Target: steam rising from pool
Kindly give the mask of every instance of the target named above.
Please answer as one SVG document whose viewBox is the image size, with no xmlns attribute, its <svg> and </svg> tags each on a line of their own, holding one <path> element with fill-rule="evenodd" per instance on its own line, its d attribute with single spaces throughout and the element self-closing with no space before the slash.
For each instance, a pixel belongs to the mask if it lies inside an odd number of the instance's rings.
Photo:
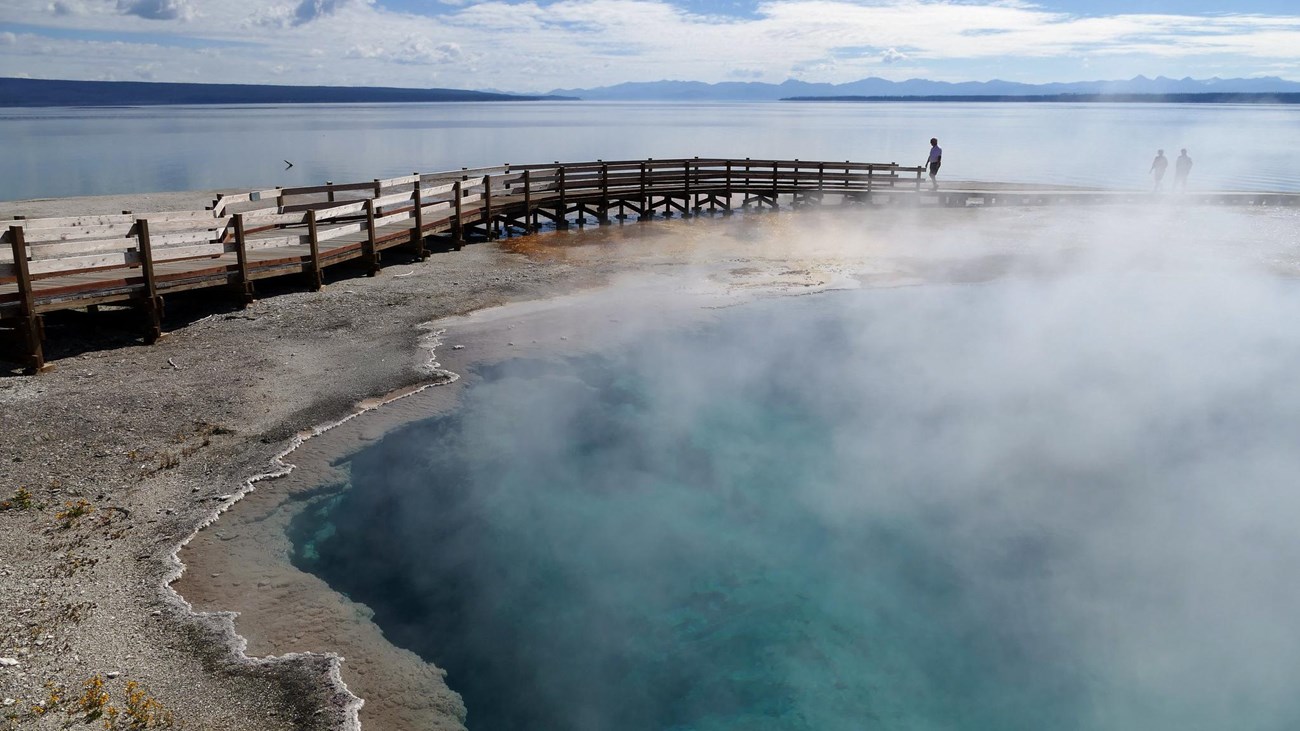
<svg viewBox="0 0 1300 731">
<path fill-rule="evenodd" d="M 647 334 L 638 344 L 567 357 L 521 359 L 481 366 L 457 413 L 410 425 L 351 458 L 351 487 L 303 514 L 294 527 L 299 564 L 370 607 L 390 640 L 449 670 L 448 683 L 465 697 L 471 729 L 1282 729 L 1300 726 L 1300 543 L 1297 477 L 1300 473 L 1300 288 L 1295 280 L 1260 273 L 1254 257 L 1199 248 L 1174 249 L 1162 232 L 1026 268 L 980 283 L 846 291 L 764 301 L 723 311 L 695 327 Z"/>
</svg>

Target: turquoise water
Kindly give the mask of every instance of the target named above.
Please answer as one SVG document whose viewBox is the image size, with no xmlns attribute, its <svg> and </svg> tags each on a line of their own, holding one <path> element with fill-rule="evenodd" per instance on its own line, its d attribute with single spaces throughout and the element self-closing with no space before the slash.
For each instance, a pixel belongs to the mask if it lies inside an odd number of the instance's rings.
<svg viewBox="0 0 1300 731">
<path fill-rule="evenodd" d="M 470 729 L 1153 729 L 1288 729 L 1300 726 L 1300 664 L 1297 511 L 1300 340 L 1292 332 L 1300 287 L 1284 281 L 1238 281 L 1100 276 L 1069 281 L 830 293 L 733 308 L 694 328 L 649 336 L 635 347 L 555 359 L 521 359 L 481 366 L 458 411 L 409 425 L 351 457 L 351 485 L 294 521 L 295 562 L 371 608 L 389 640 L 439 664 L 468 705 Z"/>
<path fill-rule="evenodd" d="M 927 159 L 930 137 L 939 137 L 945 150 L 943 172 L 947 180 L 979 180 L 1147 189 L 1149 167 L 1158 147 L 1172 159 L 1185 147 L 1196 162 L 1188 184 L 1191 190 L 1300 190 L 1300 108 L 1295 105 L 1251 105 L 939 103 L 691 103 L 539 102 L 523 103 L 184 106 L 105 108 L 0 108 L 0 201 L 59 196 L 313 185 L 505 163 L 687 157 L 873 161 L 917 165 Z"/>
</svg>

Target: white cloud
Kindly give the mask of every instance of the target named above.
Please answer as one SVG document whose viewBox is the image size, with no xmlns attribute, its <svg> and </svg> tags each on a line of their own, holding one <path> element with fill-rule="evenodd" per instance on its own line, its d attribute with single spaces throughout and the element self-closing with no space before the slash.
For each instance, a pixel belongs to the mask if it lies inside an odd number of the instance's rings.
<svg viewBox="0 0 1300 731">
<path fill-rule="evenodd" d="M 533 0 L 493 0 L 441 7 L 442 14 L 429 16 L 392 12 L 370 0 L 124 0 L 89 4 L 77 0 L 13 0 L 15 16 L 39 13 L 51 27 L 109 32 L 186 32 L 185 42 L 164 49 L 142 50 L 139 62 L 158 62 L 158 78 L 255 82 L 268 68 L 278 66 L 287 83 L 421 85 L 429 76 L 420 66 L 457 64 L 457 85 L 532 90 L 668 78 L 718 80 L 744 78 L 779 80 L 791 71 L 814 81 L 846 81 L 876 74 L 926 73 L 936 78 L 961 79 L 971 65 L 1017 69 L 1022 80 L 1032 80 L 1045 59 L 1083 57 L 1133 65 L 1131 75 L 1176 64 L 1195 77 L 1198 68 L 1241 77 L 1284 68 L 1300 74 L 1300 16 L 1143 14 L 1078 17 L 1019 2 L 934 0 L 765 0 L 751 18 L 705 17 L 660 0 L 560 0 L 544 7 Z M 93 44 L 44 38 L 42 44 L 62 49 L 40 75 L 83 79 L 109 71 L 125 77 L 135 65 L 107 54 Z M 159 23 L 202 15 L 203 26 Z M 253 45 L 255 53 L 229 51 L 221 42 Z M 887 49 L 844 57 L 836 48 Z M 331 63 L 303 65 L 323 48 Z"/>
<path fill-rule="evenodd" d="M 466 55 L 459 44 L 452 42 L 436 43 L 424 38 L 408 37 L 398 43 L 384 47 L 366 46 L 354 46 L 345 53 L 346 57 L 360 59 L 376 59 L 399 64 L 427 64 L 434 65 L 454 63 L 465 59 Z"/>
<path fill-rule="evenodd" d="M 169 20 L 186 19 L 193 17 L 194 11 L 187 0 L 118 0 L 118 11 L 128 15 L 132 15 L 151 20 Z M 54 3 L 58 15 L 58 6 L 70 7 L 63 3 Z"/>
<path fill-rule="evenodd" d="M 63 0 L 57 0 L 51 3 L 47 7 L 48 12 L 54 15 L 59 16 L 79 15 L 83 13 L 84 9 L 80 4 Z"/>
<path fill-rule="evenodd" d="M 332 14 L 353 0 L 301 0 L 293 12 L 293 19 L 295 24 L 304 24 Z"/>
</svg>

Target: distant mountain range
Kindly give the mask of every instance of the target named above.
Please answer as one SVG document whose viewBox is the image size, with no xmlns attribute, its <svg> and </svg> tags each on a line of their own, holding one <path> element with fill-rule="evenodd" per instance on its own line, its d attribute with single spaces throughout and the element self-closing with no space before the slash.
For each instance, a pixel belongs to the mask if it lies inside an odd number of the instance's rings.
<svg viewBox="0 0 1300 731">
<path fill-rule="evenodd" d="M 118 106 L 208 104 L 338 103 L 431 102 L 474 101 L 530 101 L 556 98 L 549 96 L 532 96 L 440 88 L 420 89 L 370 87 L 298 86 L 49 80 L 12 78 L 0 78 L 0 106 L 16 107 L 65 106 Z"/>
<path fill-rule="evenodd" d="M 1200 93 L 1178 94 L 1067 94 L 1045 95 L 966 95 L 940 96 L 827 96 L 789 97 L 780 101 L 805 102 L 944 102 L 948 103 L 971 102 L 1070 103 L 1150 103 L 1185 104 L 1300 104 L 1300 93 Z"/>
<path fill-rule="evenodd" d="M 789 80 L 779 84 L 752 82 L 709 83 L 676 81 L 634 82 L 590 89 L 560 89 L 540 95 L 439 88 L 422 89 L 379 87 L 305 86 L 49 80 L 0 77 L 0 107 L 75 106 L 115 106 L 209 104 L 363 103 L 568 100 L 619 101 L 751 101 L 802 100 L 873 101 L 906 99 L 917 101 L 1178 101 L 1221 102 L 1274 101 L 1296 103 L 1300 84 L 1274 77 L 1247 79 L 1172 79 L 1137 77 L 1129 80 L 1034 84 L 1000 81 L 950 83 L 918 79 L 896 82 L 874 77 L 838 85 Z"/>
<path fill-rule="evenodd" d="M 549 93 L 588 100 L 768 101 L 800 97 L 926 97 L 936 100 L 949 97 L 1003 97 L 1075 95 L 1271 94 L 1300 93 L 1300 83 L 1273 77 L 1242 79 L 1171 79 L 1164 77 L 1149 78 L 1138 76 L 1129 80 L 1028 84 L 998 80 L 956 83 L 915 79 L 898 82 L 874 77 L 841 84 L 814 83 L 790 80 L 777 84 L 754 82 L 725 82 L 713 84 L 682 81 L 632 82 L 589 89 L 558 89 Z"/>
</svg>

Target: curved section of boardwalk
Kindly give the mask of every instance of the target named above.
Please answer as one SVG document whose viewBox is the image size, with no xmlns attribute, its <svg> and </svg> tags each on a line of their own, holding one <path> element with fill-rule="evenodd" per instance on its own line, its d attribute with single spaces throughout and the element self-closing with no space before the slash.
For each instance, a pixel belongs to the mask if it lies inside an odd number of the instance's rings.
<svg viewBox="0 0 1300 731">
<path fill-rule="evenodd" d="M 1021 190 L 930 190 L 922 184 L 923 168 L 874 163 L 711 159 L 682 159 L 512 165 L 407 176 L 367 182 L 265 190 L 220 197 L 206 210 L 2 221 L 0 253 L 0 326 L 13 342 L 0 353 L 36 372 L 44 367 L 42 315 L 52 311 L 126 303 L 138 304 L 145 313 L 147 341 L 161 336 L 162 296 L 182 291 L 217 287 L 249 302 L 255 280 L 305 273 L 312 287 L 319 288 L 324 267 L 357 259 L 373 273 L 379 271 L 384 250 L 402 248 L 424 259 L 431 241 L 456 250 L 467 240 L 596 222 L 721 213 L 726 216 L 736 209 L 775 208 L 835 202 L 843 204 L 918 203 L 947 206 L 1147 201 L 1150 195 L 1128 192 Z M 1215 194 L 1190 195 L 1223 203 L 1297 205 L 1297 194 Z"/>
</svg>

